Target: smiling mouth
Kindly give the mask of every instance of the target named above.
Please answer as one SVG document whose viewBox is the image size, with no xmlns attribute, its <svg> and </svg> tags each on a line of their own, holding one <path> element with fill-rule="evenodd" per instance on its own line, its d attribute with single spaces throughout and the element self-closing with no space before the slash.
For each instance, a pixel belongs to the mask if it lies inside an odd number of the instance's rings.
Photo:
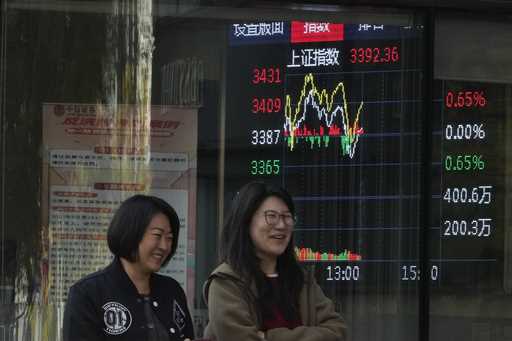
<svg viewBox="0 0 512 341">
<path fill-rule="evenodd" d="M 274 235 L 270 236 L 270 238 L 280 240 L 282 240 L 286 238 L 286 235 L 282 234 L 276 234 L 278 235 Z"/>
<path fill-rule="evenodd" d="M 164 255 L 160 254 L 159 254 L 153 254 L 152 257 L 157 259 L 161 261 L 162 259 L 163 261 Z"/>
</svg>

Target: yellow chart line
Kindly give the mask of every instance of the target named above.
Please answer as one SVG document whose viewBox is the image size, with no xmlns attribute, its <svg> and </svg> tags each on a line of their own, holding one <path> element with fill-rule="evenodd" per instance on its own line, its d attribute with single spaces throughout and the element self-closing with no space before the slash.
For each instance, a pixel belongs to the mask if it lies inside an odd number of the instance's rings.
<svg viewBox="0 0 512 341">
<path fill-rule="evenodd" d="M 294 112 L 292 114 L 291 95 L 287 94 L 285 98 L 285 116 L 286 120 L 289 125 L 290 143 L 290 150 L 293 150 L 296 140 L 295 131 L 298 118 L 304 119 L 305 115 L 305 111 L 301 111 L 307 96 L 312 96 L 313 100 L 318 104 L 319 111 L 323 110 L 322 106 L 325 106 L 325 111 L 333 115 L 333 106 L 336 97 L 341 91 L 342 103 L 342 119 L 344 132 L 350 142 L 353 138 L 357 131 L 359 121 L 359 117 L 363 107 L 364 101 L 359 104 L 354 122 L 350 126 L 350 122 L 344 82 L 338 82 L 334 90 L 329 94 L 326 89 L 319 90 L 315 84 L 314 75 L 311 72 L 304 77 L 304 82 L 299 99 L 296 104 Z M 326 114 L 326 121 L 328 128 L 332 123 L 332 116 L 330 123 Z"/>
</svg>

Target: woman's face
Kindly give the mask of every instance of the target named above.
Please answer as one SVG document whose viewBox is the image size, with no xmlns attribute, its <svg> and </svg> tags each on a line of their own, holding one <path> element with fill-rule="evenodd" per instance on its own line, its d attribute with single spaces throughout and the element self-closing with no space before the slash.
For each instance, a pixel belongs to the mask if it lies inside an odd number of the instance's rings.
<svg viewBox="0 0 512 341">
<path fill-rule="evenodd" d="M 139 244 L 138 251 L 138 265 L 141 271 L 147 273 L 157 272 L 161 268 L 162 264 L 171 252 L 173 237 L 169 220 L 166 215 L 158 212 L 152 219 L 147 227 L 143 238 Z"/>
<path fill-rule="evenodd" d="M 276 261 L 279 256 L 284 252 L 290 241 L 294 223 L 293 216 L 285 202 L 278 197 L 272 196 L 264 200 L 252 218 L 250 226 L 250 236 L 255 247 L 256 255 L 263 261 Z"/>
</svg>

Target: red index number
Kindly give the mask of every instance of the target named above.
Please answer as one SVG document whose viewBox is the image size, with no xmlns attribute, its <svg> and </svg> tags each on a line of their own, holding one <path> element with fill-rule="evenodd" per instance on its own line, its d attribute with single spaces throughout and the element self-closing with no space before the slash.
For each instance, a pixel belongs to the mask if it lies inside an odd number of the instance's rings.
<svg viewBox="0 0 512 341">
<path fill-rule="evenodd" d="M 358 63 L 363 64 L 391 63 L 398 62 L 400 59 L 399 46 L 390 46 L 381 48 L 379 47 L 369 48 L 371 47 L 363 48 L 354 48 L 350 49 L 350 62 L 354 64 Z"/>
<path fill-rule="evenodd" d="M 278 98 L 253 98 L 252 101 L 252 113 L 275 113 L 280 112 L 282 105 L 282 103 L 281 98 L 277 97 Z"/>
<path fill-rule="evenodd" d="M 281 73 L 280 68 L 274 68 L 270 67 L 270 68 L 263 67 L 261 68 L 255 67 L 252 71 L 252 84 L 278 84 L 282 83 L 281 77 Z"/>
</svg>

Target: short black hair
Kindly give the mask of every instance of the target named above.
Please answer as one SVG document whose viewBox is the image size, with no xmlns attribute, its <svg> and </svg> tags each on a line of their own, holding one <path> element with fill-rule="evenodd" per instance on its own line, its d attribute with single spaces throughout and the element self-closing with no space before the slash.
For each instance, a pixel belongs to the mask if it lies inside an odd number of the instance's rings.
<svg viewBox="0 0 512 341">
<path fill-rule="evenodd" d="M 107 236 L 107 240 L 110 251 L 117 257 L 122 257 L 131 262 L 136 262 L 138 258 L 138 248 L 141 241 L 147 228 L 154 216 L 160 213 L 164 214 L 169 220 L 171 231 L 173 236 L 170 254 L 161 265 L 164 266 L 170 261 L 176 250 L 179 236 L 180 224 L 178 216 L 174 209 L 165 201 L 157 197 L 147 195 L 137 194 L 125 200 L 120 206 L 114 215 L 108 229 Z"/>
</svg>

